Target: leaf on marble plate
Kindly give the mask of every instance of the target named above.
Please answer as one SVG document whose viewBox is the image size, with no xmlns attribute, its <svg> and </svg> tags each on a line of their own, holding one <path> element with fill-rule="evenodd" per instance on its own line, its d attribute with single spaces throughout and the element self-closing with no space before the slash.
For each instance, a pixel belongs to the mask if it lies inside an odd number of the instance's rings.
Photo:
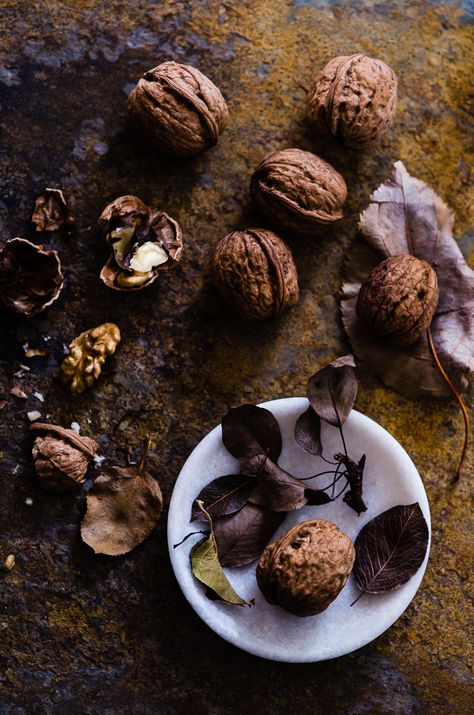
<svg viewBox="0 0 474 715">
<path fill-rule="evenodd" d="M 249 496 L 249 501 L 258 505 L 277 512 L 289 512 L 303 507 L 308 501 L 305 494 L 309 489 L 300 481 L 264 455 L 258 455 L 246 464 L 246 470 L 256 474 L 255 482 Z"/>
<path fill-rule="evenodd" d="M 347 355 L 336 359 L 316 372 L 308 381 L 308 399 L 312 408 L 318 417 L 334 426 L 339 427 L 345 423 L 356 399 L 358 385 L 355 370 L 355 363 L 352 355 Z M 301 432 L 301 422 L 299 428 Z"/>
<path fill-rule="evenodd" d="M 213 525 L 215 539 L 220 562 L 223 566 L 234 567 L 247 565 L 258 558 L 285 516 L 284 512 L 276 512 L 248 502 L 243 508 L 234 514 L 222 517 L 216 520 Z"/>
<path fill-rule="evenodd" d="M 365 593 L 378 594 L 393 590 L 402 586 L 417 572 L 424 560 L 428 545 L 429 534 L 428 527 L 418 502 L 408 505 L 399 505 L 391 508 L 377 516 L 362 528 L 355 541 L 356 556 L 353 571 L 356 582 L 362 592 L 356 601 Z"/>
<path fill-rule="evenodd" d="M 362 283 L 376 265 L 389 256 L 410 253 L 430 263 L 437 273 L 439 289 L 439 301 L 431 326 L 431 332 L 436 351 L 441 363 L 458 390 L 466 390 L 470 373 L 474 370 L 474 272 L 467 264 L 453 236 L 454 217 L 451 211 L 436 193 L 425 183 L 409 175 L 402 162 L 395 162 L 393 175 L 372 194 L 369 205 L 360 218 L 360 230 L 367 243 L 357 242 L 347 262 L 341 302 L 342 319 L 347 334 L 356 354 L 370 365 L 384 382 L 410 396 L 430 395 L 445 396 L 449 394 L 449 389 L 434 361 L 426 336 L 407 348 L 398 348 L 374 337 L 360 326 L 356 314 L 357 297 Z"/>
<path fill-rule="evenodd" d="M 266 454 L 276 463 L 282 450 L 282 441 L 280 428 L 276 419 L 269 410 L 252 404 L 245 404 L 229 410 L 222 420 L 222 442 L 231 455 L 243 462 L 259 454 Z"/>
<path fill-rule="evenodd" d="M 205 593 L 213 600 L 217 599 L 221 600 L 230 605 L 235 605 L 244 606 L 249 604 L 237 594 L 222 569 L 218 556 L 216 544 L 213 531 L 213 525 L 212 520 L 209 514 L 204 508 L 202 502 L 199 502 L 198 506 L 203 512 L 204 517 L 208 520 L 211 528 L 210 534 L 192 547 L 190 554 L 190 560 L 192 571 L 196 579 L 205 585 L 210 591 Z"/>
<path fill-rule="evenodd" d="M 87 496 L 87 510 L 81 525 L 81 534 L 83 541 L 91 547 L 95 553 L 116 556 L 129 552 L 149 536 L 156 524 L 162 511 L 163 501 L 159 484 L 145 471 L 145 460 L 151 438 L 147 438 L 143 456 L 138 467 L 123 468 L 114 466 L 110 467 L 99 476 Z"/>
<path fill-rule="evenodd" d="M 320 456 L 323 450 L 321 440 L 321 421 L 319 417 L 310 405 L 305 412 L 300 415 L 297 420 L 295 425 L 294 436 L 296 442 L 301 449 L 310 454 Z"/>
<path fill-rule="evenodd" d="M 247 501 L 249 497 L 255 482 L 255 476 L 237 475 L 225 475 L 215 479 L 203 488 L 194 502 L 192 508 L 191 520 L 197 520 L 206 521 L 206 511 L 212 519 L 234 513 L 242 508 Z M 203 506 L 198 505 L 200 500 Z"/>
</svg>

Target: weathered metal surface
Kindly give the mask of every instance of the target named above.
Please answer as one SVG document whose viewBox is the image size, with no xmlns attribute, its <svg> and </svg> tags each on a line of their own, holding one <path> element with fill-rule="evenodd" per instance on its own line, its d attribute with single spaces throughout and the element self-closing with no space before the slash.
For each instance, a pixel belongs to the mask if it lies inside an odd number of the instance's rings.
<svg viewBox="0 0 474 715">
<path fill-rule="evenodd" d="M 412 455 L 424 479 L 433 511 L 433 546 L 430 564 L 419 594 L 394 627 L 361 651 L 329 663 L 295 666 L 264 662 L 233 649 L 208 630 L 187 605 L 171 573 L 165 538 L 166 512 L 151 538 L 124 558 L 94 557 L 78 536 L 85 496 L 52 496 L 42 491 L 33 480 L 25 411 L 35 409 L 64 427 L 77 420 L 84 433 L 99 438 L 103 455 L 123 462 L 127 448 L 136 457 L 143 434 L 150 430 L 156 435 L 152 464 L 168 501 L 179 469 L 196 442 L 217 422 L 229 404 L 302 394 L 310 372 L 347 348 L 338 316 L 337 295 L 344 256 L 354 237 L 357 217 L 372 190 L 388 176 L 393 161 L 400 158 L 411 173 L 432 184 L 455 211 L 461 246 L 474 266 L 472 169 L 473 163 L 473 8 L 471 2 L 328 2 L 321 0 L 215 2 L 78 0 L 74 2 L 3 0 L 0 66 L 2 146 L 0 156 L 2 238 L 32 235 L 29 220 L 36 195 L 46 186 L 63 187 L 80 225 L 77 238 L 51 241 L 61 254 L 67 275 L 63 296 L 44 314 L 28 322 L 2 311 L 0 345 L 2 370 L 0 398 L 9 402 L 1 412 L 0 555 L 15 554 L 16 568 L 0 575 L 0 714 L 236 714 L 293 712 L 312 713 L 469 713 L 473 707 L 472 671 L 467 646 L 472 590 L 472 528 L 467 479 L 454 489 L 447 485 L 461 444 L 461 420 L 452 402 L 410 401 L 384 387 L 363 368 L 358 407 L 391 431 Z M 293 145 L 317 151 L 344 175 L 350 191 L 346 219 L 318 240 L 291 242 L 300 271 L 301 304 L 276 323 L 250 327 L 228 317 L 207 287 L 206 268 L 212 244 L 225 232 L 258 220 L 249 207 L 248 186 L 252 166 L 268 151 Z M 127 124 L 125 96 L 142 71 L 170 58 L 195 64 L 221 87 L 229 101 L 231 121 L 216 147 L 193 160 L 165 160 L 139 141 Z M 378 148 L 359 154 L 314 137 L 305 117 L 305 90 L 315 71 L 334 55 L 363 51 L 386 60 L 400 76 L 400 104 L 393 129 Z M 127 296 L 108 290 L 97 277 L 108 253 L 94 226 L 105 203 L 121 193 L 133 193 L 177 217 L 188 237 L 183 262 L 144 292 Z M 80 398 L 69 398 L 53 378 L 66 344 L 82 330 L 106 321 L 119 323 L 123 337 L 112 371 Z M 43 335 L 51 352 L 48 358 L 24 359 L 22 345 L 34 342 Z M 29 396 L 26 404 L 8 394 L 12 384 L 20 384 Z M 22 362 L 31 370 L 15 378 Z"/>
</svg>

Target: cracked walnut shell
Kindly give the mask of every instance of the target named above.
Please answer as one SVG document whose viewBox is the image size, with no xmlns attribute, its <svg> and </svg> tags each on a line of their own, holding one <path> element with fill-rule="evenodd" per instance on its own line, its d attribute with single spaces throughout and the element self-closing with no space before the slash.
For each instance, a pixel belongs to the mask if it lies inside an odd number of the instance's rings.
<svg viewBox="0 0 474 715">
<path fill-rule="evenodd" d="M 304 235 L 313 235 L 322 224 L 330 224 L 342 218 L 342 208 L 347 196 L 347 189 L 343 177 L 329 164 L 314 154 L 294 148 L 273 152 L 267 156 L 256 169 L 251 179 L 251 193 L 254 201 L 268 221 L 288 232 Z"/>
<path fill-rule="evenodd" d="M 437 277 L 433 268 L 425 261 L 409 254 L 389 257 L 376 266 L 362 285 L 359 293 L 356 307 L 357 315 L 361 323 L 367 327 L 377 336 L 385 338 L 398 347 L 405 347 L 417 341 L 430 325 L 438 303 L 439 293 Z"/>
<path fill-rule="evenodd" d="M 154 143 L 165 153 L 178 156 L 186 156 L 196 154 L 216 144 L 218 138 L 229 118 L 227 105 L 220 91 L 209 78 L 192 66 L 167 61 L 146 72 L 129 95 L 128 106 L 131 118 Z"/>
<path fill-rule="evenodd" d="M 347 146 L 358 149 L 363 148 L 379 141 L 391 126 L 397 103 L 397 77 L 391 68 L 382 61 L 368 57 L 361 53 L 348 56 L 340 56 L 330 61 L 317 76 L 309 93 L 309 114 L 319 131 L 331 134 L 342 139 Z"/>
<path fill-rule="evenodd" d="M 38 481 L 44 489 L 53 492 L 73 491 L 84 482 L 90 460 L 95 456 L 98 446 L 94 440 L 88 437 L 78 435 L 75 431 L 50 424 L 36 422 L 29 427 L 35 434 L 32 452 Z"/>
<path fill-rule="evenodd" d="M 60 368 L 60 378 L 63 384 L 70 389 L 71 393 L 75 395 L 81 394 L 97 380 L 100 375 L 103 364 L 108 356 L 113 355 L 121 338 L 120 331 L 117 325 L 113 323 L 105 323 L 80 334 L 70 345 L 70 353 L 63 361 Z"/>
<path fill-rule="evenodd" d="M 297 304 L 299 296 L 297 270 L 290 250 L 280 237 L 268 230 L 250 228 L 243 231 L 235 231 L 227 235 L 219 241 L 215 248 L 211 263 L 211 269 L 214 282 L 221 293 L 237 311 L 247 318 L 258 319 L 266 319 L 277 318 L 285 308 Z"/>
<path fill-rule="evenodd" d="M 304 617 L 318 614 L 325 610 L 335 599 L 344 586 L 352 570 L 355 557 L 355 551 L 351 539 L 332 522 L 320 519 L 304 521 L 291 528 L 279 539 L 264 550 L 257 565 L 256 576 L 258 585 L 265 598 L 269 603 L 280 606 L 294 615 Z"/>
</svg>

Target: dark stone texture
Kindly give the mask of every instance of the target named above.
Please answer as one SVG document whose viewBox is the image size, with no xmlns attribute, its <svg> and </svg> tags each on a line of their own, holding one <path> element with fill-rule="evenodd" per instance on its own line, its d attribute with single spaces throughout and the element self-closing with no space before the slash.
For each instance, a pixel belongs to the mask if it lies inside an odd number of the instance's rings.
<svg viewBox="0 0 474 715">
<path fill-rule="evenodd" d="M 430 183 L 453 208 L 463 251 L 474 266 L 472 175 L 473 163 L 473 8 L 470 2 L 345 2 L 266 0 L 260 2 L 79 0 L 75 2 L 7 0 L 1 4 L 0 73 L 1 102 L 0 197 L 0 237 L 33 236 L 29 220 L 36 196 L 47 186 L 63 188 L 78 222 L 78 237 L 44 241 L 60 251 L 67 281 L 60 299 L 46 312 L 28 322 L 3 310 L 0 319 L 1 398 L 9 402 L 0 413 L 0 557 L 15 553 L 17 568 L 0 576 L 0 715 L 241 715 L 297 713 L 342 715 L 473 712 L 474 699 L 467 643 L 472 610 L 472 523 L 466 479 L 453 489 L 448 484 L 461 444 L 461 419 L 453 402 L 411 401 L 384 387 L 362 366 L 358 407 L 391 431 L 412 455 L 426 484 L 433 513 L 433 551 L 424 583 L 410 608 L 389 631 L 359 652 L 328 663 L 298 666 L 264 662 L 234 649 L 208 630 L 186 603 L 174 579 L 166 550 L 166 509 L 153 536 L 124 558 L 97 557 L 80 541 L 79 526 L 85 495 L 53 496 L 40 490 L 33 477 L 26 411 L 37 408 L 45 418 L 68 427 L 73 420 L 99 441 L 109 464 L 137 456 L 146 431 L 155 434 L 151 468 L 161 483 L 167 505 L 177 473 L 194 446 L 232 404 L 304 394 L 307 377 L 321 364 L 348 350 L 338 316 L 337 296 L 343 260 L 356 232 L 357 218 L 371 191 L 389 175 L 392 163 L 400 157 L 410 173 Z M 300 270 L 301 302 L 275 323 L 249 326 L 230 318 L 208 286 L 207 269 L 211 246 L 228 231 L 258 221 L 249 206 L 248 187 L 251 171 L 267 152 L 294 145 L 317 152 L 343 174 L 350 190 L 345 219 L 315 240 L 290 241 Z M 167 58 L 195 64 L 220 86 L 229 102 L 231 121 L 215 148 L 192 160 L 164 159 L 139 140 L 126 121 L 126 94 L 142 72 Z M 399 104 L 394 127 L 378 148 L 359 154 L 313 135 L 305 117 L 305 91 L 314 73 L 333 56 L 358 51 L 384 59 L 400 75 Z M 186 233 L 186 249 L 182 263 L 143 292 L 125 296 L 109 290 L 97 278 L 108 252 L 96 229 L 97 216 L 110 199 L 129 192 L 175 216 Z M 105 321 L 118 322 L 124 338 L 112 364 L 94 388 L 77 399 L 67 395 L 54 378 L 66 346 L 79 332 Z M 25 359 L 21 345 L 46 340 L 49 357 Z M 13 383 L 28 393 L 27 403 L 9 395 Z M 20 362 L 31 368 L 18 378 Z M 465 473 L 472 473 L 472 450 Z M 43 404 L 32 393 L 45 395 Z"/>
</svg>

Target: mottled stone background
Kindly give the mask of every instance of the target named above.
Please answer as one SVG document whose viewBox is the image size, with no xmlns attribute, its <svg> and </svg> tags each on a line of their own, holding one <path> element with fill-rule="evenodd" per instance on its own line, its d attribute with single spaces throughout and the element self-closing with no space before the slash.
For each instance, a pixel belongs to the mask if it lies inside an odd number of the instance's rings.
<svg viewBox="0 0 474 715">
<path fill-rule="evenodd" d="M 413 457 L 427 486 L 433 517 L 433 547 L 427 574 L 416 599 L 394 627 L 363 650 L 331 662 L 299 666 L 265 662 L 234 649 L 208 630 L 186 603 L 174 579 L 166 550 L 166 510 L 154 534 L 141 546 L 124 558 L 94 557 L 78 536 L 85 495 L 50 497 L 33 480 L 26 411 L 38 409 L 44 417 L 66 426 L 76 420 L 84 433 L 98 437 L 108 463 L 136 457 L 144 434 L 154 432 L 153 468 L 168 504 L 175 479 L 188 454 L 231 404 L 304 394 L 306 379 L 316 367 L 348 349 L 339 320 L 337 298 L 344 257 L 355 235 L 357 217 L 372 190 L 389 175 L 392 163 L 400 157 L 411 173 L 431 184 L 455 211 L 457 236 L 470 264 L 474 266 L 473 126 L 474 98 L 473 3 L 469 2 L 274 0 L 195 1 L 47 0 L 2 0 L 0 52 L 1 113 L 0 200 L 1 238 L 32 235 L 29 219 L 35 198 L 45 186 L 62 186 L 79 221 L 77 239 L 54 239 L 66 269 L 66 286 L 59 300 L 44 315 L 29 321 L 1 312 L 1 398 L 9 402 L 1 412 L 0 557 L 14 552 L 18 567 L 0 577 L 0 715 L 81 714 L 108 715 L 256 715 L 262 713 L 350 714 L 469 713 L 474 707 L 468 635 L 472 619 L 472 517 L 467 479 L 454 489 L 448 486 L 462 441 L 461 418 L 453 402 L 409 401 L 382 385 L 362 366 L 358 407 L 393 433 Z M 228 230 L 257 221 L 249 207 L 248 186 L 252 166 L 268 151 L 294 145 L 317 151 L 344 175 L 350 189 L 345 220 L 319 240 L 291 242 L 300 270 L 301 304 L 273 325 L 248 326 L 228 317 L 207 286 L 207 264 L 213 243 Z M 140 142 L 127 124 L 126 95 L 142 72 L 168 58 L 195 64 L 220 86 L 229 102 L 232 120 L 216 147 L 194 160 L 165 160 Z M 376 150 L 358 154 L 314 137 L 305 117 L 305 91 L 314 73 L 333 56 L 358 51 L 385 59 L 400 76 L 400 100 L 394 128 Z M 96 229 L 96 219 L 106 202 L 122 193 L 133 193 L 175 215 L 187 233 L 184 261 L 142 294 L 124 295 L 107 290 L 97 278 L 107 253 Z M 118 322 L 124 338 L 112 368 L 91 392 L 73 400 L 52 379 L 66 346 L 79 331 L 109 320 Z M 49 346 L 49 358 L 24 359 L 22 344 Z M 20 384 L 28 395 L 27 403 L 8 395 L 12 384 Z M 30 371 L 15 375 L 26 362 Z M 472 451 L 466 472 L 472 472 Z"/>
</svg>

